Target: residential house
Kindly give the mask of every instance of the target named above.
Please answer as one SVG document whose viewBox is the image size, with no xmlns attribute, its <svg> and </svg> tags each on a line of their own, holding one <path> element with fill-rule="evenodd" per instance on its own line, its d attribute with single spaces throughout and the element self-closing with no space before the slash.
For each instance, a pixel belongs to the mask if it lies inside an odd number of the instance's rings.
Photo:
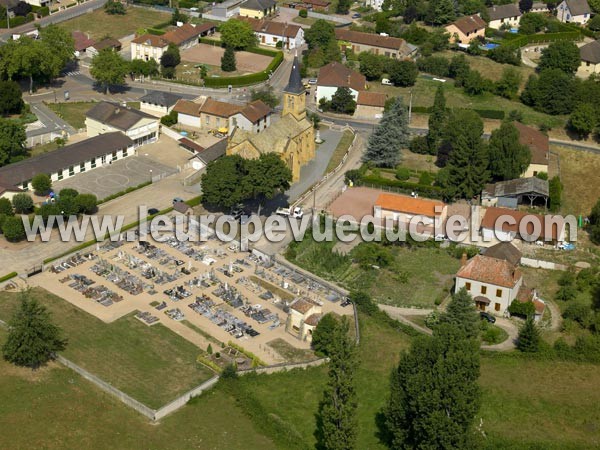
<svg viewBox="0 0 600 450">
<path fill-rule="evenodd" d="M 0 168 L 0 179 L 7 192 L 13 191 L 17 188 L 28 190 L 32 189 L 31 181 L 34 176 L 41 173 L 48 174 L 53 182 L 69 178 L 78 173 L 85 172 L 128 156 L 133 154 L 133 141 L 121 132 L 113 132 L 100 135 L 30 158 Z"/>
<path fill-rule="evenodd" d="M 434 231 L 433 228 L 436 224 L 441 224 L 445 221 L 447 214 L 447 205 L 440 201 L 431 200 L 397 194 L 385 193 L 381 193 L 376 200 L 374 207 L 374 217 L 383 219 L 390 218 L 396 223 L 401 223 L 408 224 L 414 219 L 419 219 L 420 223 L 430 231 Z"/>
<path fill-rule="evenodd" d="M 72 31 L 72 35 L 74 42 L 74 46 L 77 57 L 82 53 L 86 53 L 87 49 L 93 46 L 96 42 L 92 39 L 86 34 L 80 31 Z"/>
<path fill-rule="evenodd" d="M 468 44 L 475 39 L 484 38 L 485 36 L 485 29 L 487 24 L 479 15 L 475 14 L 474 15 L 466 16 L 460 18 L 445 27 L 446 31 L 450 34 L 450 42 L 464 44 Z"/>
<path fill-rule="evenodd" d="M 240 7 L 244 0 L 228 0 L 221 3 L 214 3 L 212 8 L 208 14 L 212 19 L 221 21 L 225 21 L 230 18 L 235 17 L 240 15 Z M 203 16 L 207 16 L 204 13 Z"/>
<path fill-rule="evenodd" d="M 549 155 L 550 151 L 549 146 L 549 137 L 540 131 L 522 124 L 519 122 L 513 122 L 519 133 L 519 142 L 529 148 L 531 153 L 531 159 L 530 164 L 521 177 L 526 178 L 537 176 L 540 172 L 548 173 L 549 159 Z"/>
<path fill-rule="evenodd" d="M 490 20 L 488 24 L 489 28 L 497 29 L 509 27 L 510 28 L 514 28 L 519 26 L 522 14 L 517 3 L 511 3 L 503 5 L 496 5 L 487 9 Z"/>
<path fill-rule="evenodd" d="M 316 12 L 322 11 L 326 11 L 328 10 L 331 3 L 331 2 L 324 0 L 302 0 L 301 4 L 308 7 L 307 9 L 311 9 Z"/>
<path fill-rule="evenodd" d="M 600 41 L 596 40 L 589 43 L 579 48 L 580 52 L 581 63 L 578 69 L 578 74 L 584 76 L 588 76 L 594 74 L 600 74 Z"/>
<path fill-rule="evenodd" d="M 239 15 L 242 17 L 248 17 L 257 19 L 261 19 L 266 17 L 275 15 L 276 11 L 277 2 L 274 0 L 247 0 L 240 4 L 239 8 Z"/>
<path fill-rule="evenodd" d="M 565 241 L 567 223 L 564 217 L 558 216 L 546 216 L 503 208 L 495 207 L 488 207 L 483 213 L 483 217 L 481 223 L 481 233 L 484 240 L 492 241 L 496 240 L 503 241 L 510 241 L 517 239 L 528 241 L 537 241 L 557 243 L 561 243 Z M 569 222 L 570 228 L 574 225 Z"/>
<path fill-rule="evenodd" d="M 186 138 L 184 138 L 179 141 L 180 145 L 185 148 L 194 152 L 194 154 L 189 160 L 193 169 L 197 171 L 201 170 L 211 162 L 225 155 L 227 146 L 227 138 L 222 139 L 214 144 L 206 148 L 203 148 L 194 142 Z"/>
<path fill-rule="evenodd" d="M 384 2 L 384 0 L 366 0 L 365 6 L 370 7 L 378 11 L 382 11 L 382 6 Z"/>
<path fill-rule="evenodd" d="M 151 91 L 151 92 L 140 98 L 140 110 L 157 117 L 161 117 L 170 113 L 173 109 L 177 101 L 181 99 L 181 96 L 167 92 L 159 91 Z"/>
<path fill-rule="evenodd" d="M 355 118 L 366 119 L 379 119 L 382 117 L 387 97 L 385 94 L 381 93 L 365 91 L 360 91 L 357 98 L 357 106 L 354 115 Z"/>
<path fill-rule="evenodd" d="M 312 342 L 312 334 L 322 316 L 322 307 L 308 299 L 298 299 L 293 303 L 291 304 L 288 317 L 286 324 L 286 331 L 302 341 Z"/>
<path fill-rule="evenodd" d="M 543 2 L 534 2 L 530 11 L 528 12 L 535 13 L 546 13 L 550 11 L 549 7 L 548 9 L 548 4 Z"/>
<path fill-rule="evenodd" d="M 173 44 L 182 49 L 190 48 L 198 43 L 199 37 L 209 35 L 214 33 L 217 25 L 211 22 L 207 22 L 202 24 L 194 25 L 188 23 L 167 32 L 163 35 L 159 36 L 151 34 L 146 34 L 139 36 L 132 40 L 130 48 L 131 50 L 131 59 L 139 59 L 146 60 L 153 59 L 158 63 L 170 44 Z"/>
<path fill-rule="evenodd" d="M 86 113 L 86 118 L 85 122 L 88 136 L 92 137 L 103 134 L 117 131 L 122 133 L 132 139 L 134 148 L 136 147 L 154 142 L 158 139 L 159 126 L 159 122 L 157 118 L 144 112 L 117 104 L 103 101 L 97 104 Z"/>
<path fill-rule="evenodd" d="M 363 52 L 370 52 L 375 54 L 398 59 L 407 59 L 415 57 L 418 51 L 417 47 L 407 43 L 404 39 L 376 34 L 360 32 L 339 28 L 335 28 L 335 35 L 343 51 L 348 48 L 357 54 Z"/>
<path fill-rule="evenodd" d="M 24 2 L 29 4 L 33 6 L 42 7 L 48 7 L 51 5 L 52 1 L 50 0 L 23 0 Z"/>
<path fill-rule="evenodd" d="M 256 19 L 241 17 L 239 18 L 250 24 L 256 35 L 260 44 L 267 46 L 275 47 L 279 44 L 283 49 L 296 49 L 305 44 L 304 35 L 304 30 L 298 25 L 272 21 L 263 19 Z"/>
<path fill-rule="evenodd" d="M 571 22 L 583 25 L 587 23 L 591 16 L 591 9 L 587 1 L 588 0 L 563 0 L 557 8 L 557 18 L 562 22 L 568 23 Z"/>
<path fill-rule="evenodd" d="M 516 209 L 518 205 L 527 201 L 530 208 L 536 200 L 542 199 L 545 206 L 549 197 L 549 184 L 547 180 L 543 180 L 537 177 L 530 177 L 528 178 L 521 178 L 489 184 L 484 187 L 481 197 L 481 204 L 487 207 L 492 206 L 496 206 Z"/>
<path fill-rule="evenodd" d="M 0 184 L 0 198 L 5 198 L 11 201 L 13 197 L 17 194 L 22 192 L 24 191 L 20 188 L 6 184 Z"/>
<path fill-rule="evenodd" d="M 95 56 L 103 50 L 108 49 L 112 49 L 110 50 L 118 52 L 121 50 L 122 46 L 121 42 L 115 39 L 111 38 L 107 38 L 95 43 L 86 49 L 86 53 L 91 57 Z"/>
<path fill-rule="evenodd" d="M 357 100 L 359 92 L 366 89 L 366 77 L 359 73 L 349 69 L 339 62 L 332 62 L 320 68 L 317 81 L 316 96 L 317 101 L 323 98 L 329 101 L 338 88 L 345 87 L 349 88 L 355 101 Z"/>
</svg>

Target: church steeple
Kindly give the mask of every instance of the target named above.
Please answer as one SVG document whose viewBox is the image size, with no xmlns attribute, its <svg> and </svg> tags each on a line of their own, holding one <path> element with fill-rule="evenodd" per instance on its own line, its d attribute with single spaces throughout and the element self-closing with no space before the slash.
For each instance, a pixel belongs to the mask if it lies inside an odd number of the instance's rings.
<svg viewBox="0 0 600 450">
<path fill-rule="evenodd" d="M 296 119 L 300 120 L 306 116 L 305 107 L 306 109 L 305 89 L 301 78 L 300 69 L 300 65 L 297 53 L 295 54 L 293 64 L 288 83 L 283 92 L 283 115 L 292 114 Z"/>
</svg>

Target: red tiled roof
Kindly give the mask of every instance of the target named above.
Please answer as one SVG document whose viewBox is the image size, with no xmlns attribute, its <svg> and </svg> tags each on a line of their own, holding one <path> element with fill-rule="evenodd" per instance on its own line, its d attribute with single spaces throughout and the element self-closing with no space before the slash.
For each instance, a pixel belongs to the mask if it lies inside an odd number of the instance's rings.
<svg viewBox="0 0 600 450">
<path fill-rule="evenodd" d="M 421 215 L 429 217 L 439 216 L 442 212 L 441 210 L 445 205 L 443 202 L 428 200 L 393 194 L 382 193 L 378 197 L 375 206 L 381 207 L 381 209 L 416 215 Z M 439 212 L 435 211 L 436 207 L 439 207 Z"/>
<path fill-rule="evenodd" d="M 132 40 L 132 43 L 140 44 L 158 48 L 162 48 L 168 46 L 169 42 L 161 36 L 154 35 L 150 34 L 144 34 Z"/>
<path fill-rule="evenodd" d="M 202 32 L 199 28 L 192 25 L 187 23 L 166 33 L 161 37 L 165 40 L 176 45 L 180 45 L 185 42 L 198 37 Z"/>
<path fill-rule="evenodd" d="M 533 164 L 548 165 L 549 147 L 549 138 L 543 133 L 533 128 L 524 125 L 518 122 L 513 122 L 519 133 L 519 142 L 523 145 L 525 145 L 531 149 L 531 163 Z"/>
<path fill-rule="evenodd" d="M 304 322 L 304 323 L 311 326 L 315 326 L 318 325 L 319 322 L 322 317 L 322 314 L 311 314 Z"/>
<path fill-rule="evenodd" d="M 240 15 L 239 20 L 246 22 L 251 26 L 254 32 L 267 34 L 282 37 L 295 38 L 301 28 L 299 25 L 285 23 L 262 19 L 256 19 L 248 17 L 241 17 Z"/>
<path fill-rule="evenodd" d="M 407 42 L 404 39 L 386 36 L 382 36 L 378 34 L 368 33 L 349 30 L 348 29 L 336 28 L 335 33 L 336 39 L 358 44 L 368 45 L 370 46 L 398 50 Z"/>
<path fill-rule="evenodd" d="M 91 39 L 84 33 L 80 31 L 73 31 L 72 36 L 74 40 L 74 46 L 76 51 L 82 51 L 94 45 L 95 41 Z"/>
<path fill-rule="evenodd" d="M 302 314 L 306 314 L 312 307 L 317 306 L 311 302 L 308 301 L 303 299 L 299 299 L 291 305 L 291 309 L 297 311 Z"/>
<path fill-rule="evenodd" d="M 179 145 L 194 151 L 197 152 L 201 152 L 205 150 L 205 148 L 188 138 L 184 137 L 179 140 Z"/>
<path fill-rule="evenodd" d="M 358 105 L 378 107 L 384 107 L 387 96 L 385 94 L 381 93 L 374 92 L 360 91 L 358 95 L 357 102 Z"/>
<path fill-rule="evenodd" d="M 338 62 L 332 62 L 322 67 L 319 71 L 318 80 L 318 86 L 344 87 L 348 87 L 358 91 L 364 90 L 366 85 L 366 77 L 359 73 L 351 70 Z"/>
<path fill-rule="evenodd" d="M 197 103 L 187 100 L 182 99 L 178 100 L 173 109 L 175 112 L 183 114 L 198 117 L 200 117 L 200 109 L 201 105 Z"/>
<path fill-rule="evenodd" d="M 227 118 L 236 114 L 240 112 L 242 108 L 238 105 L 235 105 L 231 103 L 223 102 L 215 100 L 209 97 L 200 107 L 200 112 L 211 115 L 216 116 Z"/>
<path fill-rule="evenodd" d="M 250 103 L 240 111 L 250 122 L 255 123 L 259 120 L 265 117 L 271 113 L 271 108 L 259 99 Z"/>
<path fill-rule="evenodd" d="M 461 17 L 451 24 L 458 28 L 463 34 L 467 34 L 478 30 L 486 28 L 486 23 L 479 15 L 475 14 L 474 15 Z"/>
<path fill-rule="evenodd" d="M 558 219 L 558 226 L 552 226 L 551 229 L 546 229 L 545 222 L 545 218 L 543 215 L 533 214 L 525 212 L 512 210 L 504 208 L 491 207 L 486 209 L 480 227 L 492 230 L 515 233 L 515 235 L 519 235 L 519 225 L 524 218 L 536 218 L 541 225 L 540 232 L 540 239 L 550 238 L 552 240 L 557 240 L 559 234 L 565 226 L 564 220 Z M 503 222 L 501 228 L 498 227 L 498 219 L 502 216 L 509 216 L 514 218 L 515 225 Z M 534 231 L 534 227 L 530 219 L 527 222 L 527 235 L 531 235 Z"/>
<path fill-rule="evenodd" d="M 460 268 L 457 274 L 457 277 L 494 285 L 510 288 L 514 287 L 521 277 L 520 270 L 506 261 L 488 257 L 481 255 L 476 255 L 466 263 L 467 264 Z"/>
</svg>

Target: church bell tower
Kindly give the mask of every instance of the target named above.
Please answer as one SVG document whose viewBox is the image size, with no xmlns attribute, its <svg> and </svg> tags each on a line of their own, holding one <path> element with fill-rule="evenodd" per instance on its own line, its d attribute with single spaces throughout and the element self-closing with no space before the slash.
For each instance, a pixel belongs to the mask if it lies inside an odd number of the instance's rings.
<svg viewBox="0 0 600 450">
<path fill-rule="evenodd" d="M 283 115 L 292 114 L 298 121 L 306 117 L 306 100 L 305 89 L 301 79 L 299 59 L 296 53 L 294 59 L 292 69 L 288 83 L 283 92 Z"/>
</svg>

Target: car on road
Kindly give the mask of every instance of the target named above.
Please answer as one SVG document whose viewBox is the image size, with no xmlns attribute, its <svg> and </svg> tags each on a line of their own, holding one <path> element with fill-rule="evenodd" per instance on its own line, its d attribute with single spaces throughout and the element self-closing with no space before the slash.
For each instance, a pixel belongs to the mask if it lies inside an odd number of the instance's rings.
<svg viewBox="0 0 600 450">
<path fill-rule="evenodd" d="M 156 208 L 151 208 L 147 210 L 149 216 L 150 215 L 154 215 L 159 213 L 159 210 Z"/>
<path fill-rule="evenodd" d="M 496 318 L 492 315 L 486 312 L 481 311 L 480 314 L 480 318 L 481 320 L 485 320 L 489 323 L 493 323 L 492 324 L 496 322 Z"/>
<path fill-rule="evenodd" d="M 277 208 L 276 213 L 278 215 L 289 217 L 297 219 L 301 219 L 302 218 L 304 213 L 301 207 L 289 208 L 291 207 L 279 207 L 281 208 Z"/>
</svg>

